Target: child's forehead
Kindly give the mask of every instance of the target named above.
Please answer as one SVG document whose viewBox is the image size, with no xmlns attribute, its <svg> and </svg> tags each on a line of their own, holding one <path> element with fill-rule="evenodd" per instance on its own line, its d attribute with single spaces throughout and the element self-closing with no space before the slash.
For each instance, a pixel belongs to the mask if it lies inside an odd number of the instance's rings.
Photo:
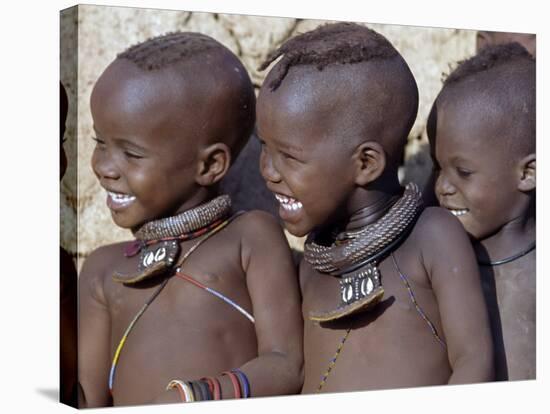
<svg viewBox="0 0 550 414">
<path fill-rule="evenodd" d="M 500 95 L 493 90 L 485 89 L 478 83 L 465 83 L 456 87 L 447 89 L 438 98 L 436 104 L 438 120 L 450 126 L 473 129 L 492 130 L 495 134 L 508 126 L 510 122 L 507 109 L 508 105 L 504 101 Z"/>
<path fill-rule="evenodd" d="M 487 151 L 492 151 L 496 157 L 496 151 L 493 151 L 495 146 L 499 146 L 506 141 L 503 137 L 508 135 L 511 125 L 504 109 L 489 102 L 482 96 L 476 96 L 475 92 L 470 94 L 455 94 L 442 97 L 437 102 L 437 127 L 436 140 L 439 144 L 443 143 L 451 144 L 453 148 L 465 149 L 471 152 L 485 152 L 481 156 L 486 156 Z M 439 145 L 441 149 L 452 147 Z"/>
<path fill-rule="evenodd" d="M 187 113 L 200 113 L 206 101 L 211 108 L 216 106 L 216 101 L 210 97 L 217 85 L 213 85 L 209 78 L 201 75 L 190 66 L 184 68 L 173 66 L 149 71 L 141 69 L 131 62 L 125 59 L 116 59 L 104 72 L 94 87 L 92 94 L 92 112 L 94 107 L 115 107 L 132 111 L 140 109 L 145 112 L 162 110 L 167 115 L 179 113 L 183 116 Z M 214 117 L 217 111 L 212 111 Z"/>
<path fill-rule="evenodd" d="M 130 62 L 120 59 L 112 64 L 104 73 L 94 87 L 91 98 L 91 110 L 98 133 L 119 135 L 123 133 L 132 135 L 144 132 L 171 135 L 181 128 L 181 124 L 185 123 L 186 129 L 192 131 L 199 128 L 195 125 L 204 118 L 197 108 L 202 106 L 197 104 L 200 98 L 198 88 L 180 80 L 178 76 L 169 70 L 144 71 L 138 68 Z"/>
<path fill-rule="evenodd" d="M 264 82 L 258 100 L 258 114 L 262 115 L 264 111 L 283 118 L 298 117 L 314 122 L 338 124 L 342 126 L 359 118 L 360 109 L 373 105 L 377 98 L 375 88 L 370 88 L 374 80 L 373 77 L 360 68 L 363 64 L 353 65 L 329 65 L 321 71 L 312 65 L 295 66 L 290 68 L 284 80 L 276 90 L 270 90 L 268 86 L 269 78 Z"/>
</svg>

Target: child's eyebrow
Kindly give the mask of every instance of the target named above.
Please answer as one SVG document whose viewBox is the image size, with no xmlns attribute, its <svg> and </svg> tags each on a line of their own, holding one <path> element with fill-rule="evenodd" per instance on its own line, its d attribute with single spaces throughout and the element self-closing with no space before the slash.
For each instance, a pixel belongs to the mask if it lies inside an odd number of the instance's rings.
<svg viewBox="0 0 550 414">
<path fill-rule="evenodd" d="M 147 150 L 147 148 L 126 139 L 122 138 L 115 138 L 117 137 L 113 138 L 113 141 L 117 142 L 117 143 L 126 147 L 131 147 L 136 149 Z"/>
<path fill-rule="evenodd" d="M 277 139 L 273 139 L 274 143 L 282 149 L 297 153 L 301 153 L 303 152 L 303 148 L 295 145 L 289 142 L 285 142 Z M 255 135 L 260 142 L 265 142 L 265 141 L 262 137 L 257 131 Z"/>
<path fill-rule="evenodd" d="M 120 146 L 123 146 L 129 149 L 133 149 L 141 151 L 148 151 L 149 149 L 138 144 L 134 142 L 124 138 L 119 138 L 115 137 L 111 140 Z M 103 138 L 103 136 L 96 128 L 94 124 L 93 129 L 97 136 Z"/>
<path fill-rule="evenodd" d="M 278 145 L 284 150 L 287 150 L 292 152 L 301 153 L 303 152 L 303 148 L 295 145 L 289 142 L 284 142 L 279 140 L 275 140 Z"/>
</svg>

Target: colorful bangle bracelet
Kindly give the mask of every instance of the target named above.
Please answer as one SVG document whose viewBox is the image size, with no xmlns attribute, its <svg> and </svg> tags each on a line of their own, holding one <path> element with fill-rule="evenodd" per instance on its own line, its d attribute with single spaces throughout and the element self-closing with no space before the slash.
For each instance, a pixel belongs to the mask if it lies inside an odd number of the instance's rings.
<svg viewBox="0 0 550 414">
<path fill-rule="evenodd" d="M 167 386 L 166 389 L 167 391 L 171 389 L 176 388 L 179 394 L 182 401 L 183 402 L 187 402 L 187 398 L 184 392 L 183 387 L 181 384 L 181 381 L 177 380 L 171 380 Z"/>
<path fill-rule="evenodd" d="M 210 391 L 209 387 L 205 381 L 199 380 L 194 383 L 199 387 L 202 396 L 202 400 L 205 401 L 212 400 L 212 395 Z"/>
<path fill-rule="evenodd" d="M 237 376 L 233 373 L 229 371 L 224 371 L 221 375 L 228 375 L 232 383 L 234 390 L 234 397 L 238 399 L 239 398 L 241 398 L 241 393 L 239 381 Z"/>
<path fill-rule="evenodd" d="M 243 398 L 250 398 L 250 385 L 247 376 L 239 369 L 233 369 L 231 372 L 235 373 L 237 376 L 240 382 L 241 388 L 243 391 Z"/>
<path fill-rule="evenodd" d="M 220 384 L 217 378 L 213 377 L 205 377 L 201 379 L 207 382 L 210 388 L 210 390 L 213 395 L 214 400 L 220 400 L 222 399 L 221 388 Z"/>
<path fill-rule="evenodd" d="M 193 395 L 195 401 L 201 401 L 202 399 L 202 394 L 198 388 L 198 387 L 195 381 L 189 381 L 188 383 L 192 391 Z"/>
<path fill-rule="evenodd" d="M 171 389 L 175 387 L 177 388 L 179 392 L 183 402 L 192 402 L 195 400 L 194 397 L 193 392 L 190 386 L 185 381 L 177 380 L 171 380 L 167 386 L 166 389 L 167 390 Z"/>
<path fill-rule="evenodd" d="M 180 381 L 182 387 L 187 398 L 187 401 L 185 402 L 194 402 L 195 400 L 193 391 L 190 385 L 185 381 Z"/>
</svg>

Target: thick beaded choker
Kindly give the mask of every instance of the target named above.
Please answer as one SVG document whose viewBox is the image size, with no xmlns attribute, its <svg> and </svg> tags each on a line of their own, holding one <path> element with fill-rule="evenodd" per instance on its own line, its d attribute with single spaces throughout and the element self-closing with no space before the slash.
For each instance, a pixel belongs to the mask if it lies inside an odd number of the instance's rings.
<svg viewBox="0 0 550 414">
<path fill-rule="evenodd" d="M 395 249 L 409 233 L 422 209 L 422 196 L 416 184 L 409 182 L 403 194 L 388 211 L 385 215 L 375 222 L 357 231 L 340 233 L 331 246 L 325 246 L 318 244 L 313 240 L 306 242 L 304 252 L 304 258 L 313 268 L 322 273 L 329 273 L 340 277 L 339 285 L 340 291 L 340 303 L 336 309 L 328 311 L 310 313 L 310 319 L 319 322 L 333 321 L 358 312 L 367 310 L 380 301 L 384 293 L 378 263 Z"/>
<path fill-rule="evenodd" d="M 176 216 L 153 221 L 145 224 L 135 234 L 136 240 L 128 243 L 124 250 L 125 257 L 132 257 L 140 253 L 137 272 L 132 274 L 125 274 L 115 271 L 112 277 L 114 281 L 128 285 L 137 283 L 166 273 L 172 269 L 180 253 L 180 242 L 196 238 L 216 228 L 227 220 L 231 211 L 231 198 L 227 195 L 222 195 L 206 203 L 186 211 Z"/>
<path fill-rule="evenodd" d="M 408 183 L 403 195 L 389 210 L 386 214 L 374 223 L 354 232 L 345 232 L 337 237 L 337 241 L 330 246 L 323 246 L 309 240 L 305 245 L 304 254 L 305 260 L 315 269 L 324 273 L 340 273 L 341 270 L 363 261 L 379 252 L 398 238 L 401 233 L 405 230 L 416 217 L 418 213 L 422 208 L 422 199 L 421 194 L 416 184 Z"/>
<path fill-rule="evenodd" d="M 228 216 L 231 208 L 231 200 L 229 195 L 221 195 L 208 202 L 191 209 L 185 211 L 178 215 L 149 222 L 145 224 L 134 233 L 135 238 L 139 240 L 146 240 L 161 239 L 179 236 L 186 233 L 190 233 L 205 227 L 214 222 Z"/>
</svg>

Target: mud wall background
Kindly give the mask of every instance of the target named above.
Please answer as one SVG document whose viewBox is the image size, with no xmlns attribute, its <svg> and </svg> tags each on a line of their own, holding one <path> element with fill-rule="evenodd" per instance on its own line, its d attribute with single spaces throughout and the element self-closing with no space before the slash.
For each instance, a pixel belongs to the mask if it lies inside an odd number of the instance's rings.
<svg viewBox="0 0 550 414">
<path fill-rule="evenodd" d="M 64 145 L 69 156 L 69 165 L 61 184 L 61 244 L 75 257 L 80 268 L 83 259 L 98 246 L 131 238 L 131 233 L 113 225 L 105 201 L 105 193 L 99 186 L 90 166 L 91 154 L 94 146 L 89 101 L 92 88 L 100 74 L 119 52 L 132 45 L 158 35 L 173 31 L 200 31 L 218 40 L 240 57 L 250 74 L 256 89 L 262 84 L 264 74 L 256 69 L 271 50 L 293 35 L 310 30 L 328 21 L 193 12 L 82 5 L 61 13 L 61 38 L 68 43 L 78 42 L 78 79 L 62 70 L 62 81 L 68 91 L 70 102 Z M 425 122 L 431 105 L 441 86 L 442 73 L 449 73 L 449 66 L 473 54 L 475 47 L 475 31 L 392 25 L 366 24 L 386 36 L 406 59 L 418 83 L 420 98 L 418 117 L 409 137 L 402 177 L 406 181 L 414 180 L 423 186 L 431 168 L 426 146 Z M 61 64 L 67 63 L 72 58 L 62 51 Z"/>
</svg>

